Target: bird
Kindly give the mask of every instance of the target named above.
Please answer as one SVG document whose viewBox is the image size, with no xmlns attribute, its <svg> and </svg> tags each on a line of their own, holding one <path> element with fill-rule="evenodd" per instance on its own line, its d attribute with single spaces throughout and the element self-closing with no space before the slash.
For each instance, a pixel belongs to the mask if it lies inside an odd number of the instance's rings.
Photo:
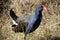
<svg viewBox="0 0 60 40">
<path fill-rule="evenodd" d="M 25 35 L 24 39 L 25 37 L 26 39 L 27 34 L 28 34 L 36 30 L 39 26 L 42 20 L 43 14 L 42 16 L 42 11 L 45 10 L 46 12 L 47 9 L 45 5 L 38 5 L 36 8 L 35 13 L 31 15 L 28 22 L 26 23 L 28 23 L 25 29 L 25 33 L 24 31 Z M 17 26 L 20 21 L 20 18 L 17 16 L 16 15 L 11 9 L 10 11 L 10 15 L 11 17 L 14 21 Z M 23 18 L 21 18 L 24 20 L 27 20 Z"/>
<path fill-rule="evenodd" d="M 47 10 L 46 6 L 42 5 L 38 5 L 34 14 L 32 15 L 31 15 L 30 19 L 26 28 L 25 35 L 26 38 L 27 34 L 32 32 L 36 30 L 39 26 L 42 20 L 42 12 L 43 10 Z"/>
</svg>

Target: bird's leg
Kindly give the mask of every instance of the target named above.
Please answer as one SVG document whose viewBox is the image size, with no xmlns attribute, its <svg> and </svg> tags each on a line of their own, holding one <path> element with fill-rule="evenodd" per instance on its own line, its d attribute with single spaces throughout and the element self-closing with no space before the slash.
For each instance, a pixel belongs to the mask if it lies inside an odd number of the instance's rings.
<svg viewBox="0 0 60 40">
<path fill-rule="evenodd" d="M 24 40 L 26 40 L 26 34 L 24 37 Z"/>
<path fill-rule="evenodd" d="M 25 40 L 26 40 L 27 34 L 25 34 L 24 39 Z"/>
</svg>

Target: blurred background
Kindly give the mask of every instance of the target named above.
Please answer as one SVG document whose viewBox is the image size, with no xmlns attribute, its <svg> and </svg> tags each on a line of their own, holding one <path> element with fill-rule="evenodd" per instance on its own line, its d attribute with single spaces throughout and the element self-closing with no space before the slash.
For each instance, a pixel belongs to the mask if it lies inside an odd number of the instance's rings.
<svg viewBox="0 0 60 40">
<path fill-rule="evenodd" d="M 0 40 L 24 40 L 24 33 L 19 32 L 15 33 L 12 29 L 12 20 L 9 14 L 10 13 L 10 9 L 14 9 L 13 10 L 18 17 L 30 15 L 34 13 L 36 9 L 37 5 L 42 5 L 42 4 L 46 6 L 47 8 L 47 12 L 43 11 L 42 14 L 43 14 L 43 18 L 41 23 L 39 27 L 33 32 L 27 35 L 27 40 L 60 40 L 60 17 L 59 19 L 60 15 L 60 0 L 0 0 Z M 20 25 L 22 25 L 21 23 Z M 17 29 L 17 28 L 16 27 L 16 29 Z"/>
</svg>

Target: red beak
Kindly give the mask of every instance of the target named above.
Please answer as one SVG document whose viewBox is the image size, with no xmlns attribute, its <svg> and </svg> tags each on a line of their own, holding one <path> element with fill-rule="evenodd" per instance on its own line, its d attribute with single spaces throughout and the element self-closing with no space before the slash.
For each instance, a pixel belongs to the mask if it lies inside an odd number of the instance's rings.
<svg viewBox="0 0 60 40">
<path fill-rule="evenodd" d="M 42 5 L 43 9 L 43 10 L 47 11 L 47 9 L 45 5 Z"/>
</svg>

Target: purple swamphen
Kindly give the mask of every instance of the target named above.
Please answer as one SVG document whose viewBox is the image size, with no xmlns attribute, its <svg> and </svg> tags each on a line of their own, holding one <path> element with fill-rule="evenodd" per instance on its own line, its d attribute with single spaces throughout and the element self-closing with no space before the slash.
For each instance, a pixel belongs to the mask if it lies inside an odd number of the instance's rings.
<svg viewBox="0 0 60 40">
<path fill-rule="evenodd" d="M 37 28 L 39 27 L 37 26 L 39 26 L 42 19 L 42 12 L 43 10 L 47 11 L 46 7 L 43 5 L 38 5 L 34 14 L 33 15 L 32 14 L 28 23 L 28 26 L 26 27 L 25 36 L 29 33 L 32 32 Z"/>
<path fill-rule="evenodd" d="M 38 5 L 36 9 L 35 13 L 30 16 L 30 21 L 29 19 L 28 24 L 25 29 L 25 36 L 29 33 L 33 32 L 36 28 L 37 29 L 40 24 L 40 23 L 42 19 L 42 11 L 47 9 L 46 8 L 44 5 Z M 10 10 L 10 16 L 12 17 L 14 24 L 15 25 L 16 24 L 17 26 L 20 20 L 19 17 L 18 18 L 12 10 Z M 18 21 L 18 19 L 19 19 L 19 20 Z"/>
</svg>

